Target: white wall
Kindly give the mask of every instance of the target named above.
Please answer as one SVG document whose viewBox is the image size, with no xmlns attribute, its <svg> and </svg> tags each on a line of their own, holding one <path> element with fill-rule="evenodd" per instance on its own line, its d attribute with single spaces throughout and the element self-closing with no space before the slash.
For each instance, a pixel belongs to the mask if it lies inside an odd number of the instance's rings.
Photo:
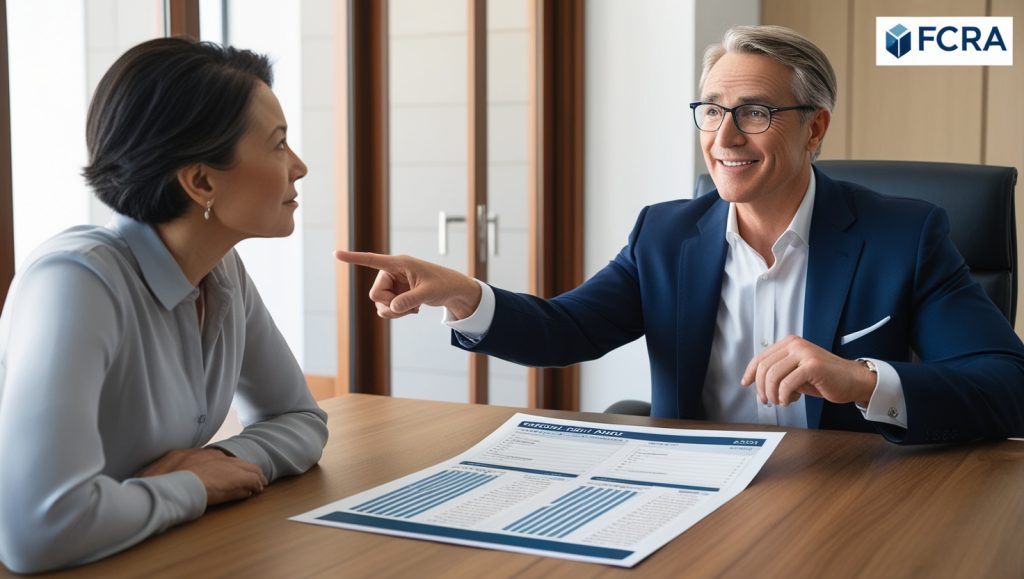
<svg viewBox="0 0 1024 579">
<path fill-rule="evenodd" d="M 85 59 L 67 57 L 82 54 L 85 43 L 82 4 L 69 6 L 59 0 L 32 1 L 14 0 L 7 5 L 10 55 L 10 86 L 15 260 L 18 268 L 36 246 L 67 227 L 85 222 L 88 217 L 88 193 L 79 172 L 86 161 L 85 138 Z"/>
<path fill-rule="evenodd" d="M 624 2 L 617 0 L 591 0 L 586 4 L 585 91 L 585 271 L 587 278 L 606 265 L 625 244 L 639 211 L 646 205 L 672 199 L 691 197 L 695 173 L 704 170 L 688 103 L 695 99 L 699 63 L 706 45 L 719 37 L 729 25 L 759 22 L 758 0 L 647 0 Z M 599 412 L 615 401 L 628 398 L 650 400 L 650 375 L 645 342 L 641 339 L 581 367 L 581 410 Z"/>
<path fill-rule="evenodd" d="M 336 94 L 335 61 L 335 38 L 338 20 L 336 10 L 344 9 L 344 3 L 333 0 L 301 0 L 302 86 L 302 156 L 309 169 L 308 175 L 303 179 L 302 246 L 303 263 L 304 369 L 307 374 L 333 376 L 337 375 L 337 301 L 334 263 L 335 235 L 334 107 Z"/>
</svg>

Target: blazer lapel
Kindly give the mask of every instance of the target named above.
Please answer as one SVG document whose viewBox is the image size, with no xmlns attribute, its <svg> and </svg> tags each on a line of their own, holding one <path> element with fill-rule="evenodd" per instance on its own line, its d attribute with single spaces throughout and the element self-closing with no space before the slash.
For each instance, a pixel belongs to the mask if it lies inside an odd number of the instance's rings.
<svg viewBox="0 0 1024 579">
<path fill-rule="evenodd" d="M 681 247 L 678 276 L 680 280 L 676 323 L 677 337 L 677 417 L 697 420 L 705 417 L 702 396 L 714 334 L 717 313 L 720 301 L 726 251 L 725 230 L 729 204 L 717 199 L 697 223 L 692 236 L 684 240 Z"/>
<path fill-rule="evenodd" d="M 846 199 L 840 192 L 838 185 L 815 168 L 816 176 L 816 192 L 811 224 L 804 312 L 804 338 L 829 351 L 834 351 L 838 325 L 844 309 L 863 246 L 863 239 L 847 230 L 857 220 Z M 807 396 L 805 401 L 809 428 L 819 428 L 823 404 L 822 398 Z"/>
</svg>

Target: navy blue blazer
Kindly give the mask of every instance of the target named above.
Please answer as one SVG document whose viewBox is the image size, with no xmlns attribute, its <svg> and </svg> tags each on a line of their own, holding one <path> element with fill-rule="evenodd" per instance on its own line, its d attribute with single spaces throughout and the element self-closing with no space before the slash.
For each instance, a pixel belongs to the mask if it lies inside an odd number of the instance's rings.
<svg viewBox="0 0 1024 579">
<path fill-rule="evenodd" d="M 907 429 L 866 421 L 854 404 L 834 404 L 817 397 L 805 397 L 809 427 L 881 432 L 893 442 L 913 443 L 996 438 L 1024 435 L 1024 346 L 1004 317 L 974 280 L 950 238 L 946 212 L 923 201 L 884 196 L 851 183 L 832 180 L 815 168 L 817 186 L 810 233 L 803 338 L 844 358 L 872 357 L 890 362 L 900 376 L 907 406 Z M 549 300 L 495 289 L 496 309 L 490 330 L 480 342 L 472 345 L 453 332 L 453 345 L 530 366 L 562 366 L 596 358 L 643 335 L 647 339 L 652 381 L 652 416 L 703 420 L 702 394 L 714 333 L 727 248 L 725 237 L 728 204 L 714 192 L 697 199 L 670 201 L 643 209 L 625 247 L 605 268 L 574 290 Z M 841 337 L 873 325 L 888 315 L 892 320 L 872 332 L 842 346 Z"/>
</svg>

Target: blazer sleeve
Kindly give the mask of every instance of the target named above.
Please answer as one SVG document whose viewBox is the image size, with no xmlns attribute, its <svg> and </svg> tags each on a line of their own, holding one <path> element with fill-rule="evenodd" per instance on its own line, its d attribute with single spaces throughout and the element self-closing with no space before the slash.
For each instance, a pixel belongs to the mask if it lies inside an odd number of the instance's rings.
<svg viewBox="0 0 1024 579">
<path fill-rule="evenodd" d="M 244 428 L 240 434 L 213 444 L 240 458 L 258 464 L 270 481 L 286 476 L 301 474 L 318 462 L 328 437 L 326 413 L 317 406 L 310 393 L 303 374 L 287 343 L 272 319 L 257 290 L 236 255 L 242 285 L 246 316 L 245 343 L 241 372 L 234 404 Z"/>
<path fill-rule="evenodd" d="M 109 366 L 119 347 L 125 315 L 122 307 L 100 275 L 71 258 L 51 256 L 32 265 L 20 276 L 5 307 L 4 318 L 9 327 L 0 329 L 0 335 L 9 340 L 0 368 L 0 538 L 0 558 L 12 571 L 27 573 L 45 571 L 96 560 L 118 552 L 172 526 L 199 517 L 206 508 L 206 492 L 200 479 L 190 472 L 177 472 L 153 477 L 118 480 L 103 474 L 105 458 L 98 420 L 102 392 Z"/>
<path fill-rule="evenodd" d="M 514 293 L 495 288 L 495 312 L 491 327 L 480 341 L 469 340 L 452 331 L 452 344 L 463 349 L 490 355 L 518 364 L 543 367 L 563 366 L 598 358 L 618 347 L 641 337 L 644 333 L 641 287 L 636 259 L 636 248 L 643 233 L 643 225 L 649 208 L 645 208 L 641 213 L 629 237 L 629 242 L 610 263 L 577 288 L 551 299 L 544 299 L 526 294 Z"/>
<path fill-rule="evenodd" d="M 956 441 L 1024 435 L 1024 346 L 1002 314 L 988 298 L 979 284 L 974 282 L 963 259 L 950 240 L 948 218 L 942 209 L 934 208 L 925 221 L 919 243 L 913 295 L 912 346 L 922 362 L 890 362 L 900 376 L 907 406 L 908 429 L 882 427 L 887 439 L 903 443 Z"/>
</svg>

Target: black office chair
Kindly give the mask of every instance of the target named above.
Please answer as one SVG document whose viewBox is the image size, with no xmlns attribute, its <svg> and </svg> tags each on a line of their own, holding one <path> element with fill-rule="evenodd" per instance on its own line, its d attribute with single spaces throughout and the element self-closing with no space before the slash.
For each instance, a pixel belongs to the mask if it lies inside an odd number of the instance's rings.
<svg viewBox="0 0 1024 579">
<path fill-rule="evenodd" d="M 945 209 L 950 219 L 950 236 L 971 270 L 971 275 L 982 287 L 1012 325 L 1015 321 L 1017 298 L 1017 270 L 1014 191 L 1018 171 L 1012 167 L 986 166 L 965 164 L 895 161 L 832 160 L 816 162 L 816 166 L 832 179 L 854 182 L 886 195 L 922 199 Z M 650 415 L 650 403 L 624 399 L 609 406 L 605 412 L 638 415 Z M 696 179 L 695 196 L 700 196 L 716 189 L 709 175 L 703 174 Z"/>
</svg>

